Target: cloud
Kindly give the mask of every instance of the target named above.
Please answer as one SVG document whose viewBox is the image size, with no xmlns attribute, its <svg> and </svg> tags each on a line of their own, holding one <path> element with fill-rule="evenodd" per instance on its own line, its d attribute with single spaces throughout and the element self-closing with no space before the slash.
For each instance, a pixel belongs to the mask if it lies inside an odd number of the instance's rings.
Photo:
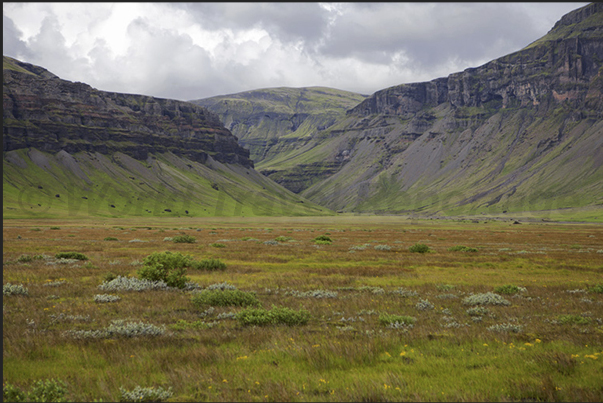
<svg viewBox="0 0 603 403">
<path fill-rule="evenodd" d="M 408 82 L 425 81 L 477 66 L 521 48 L 545 34 L 562 15 L 587 3 L 241 3 L 204 3 L 3 3 L 3 38 L 4 54 L 46 68 L 63 79 L 85 82 L 100 90 L 151 95 L 159 97 L 187 100 L 268 87 L 287 86 L 325 86 L 369 94 L 386 87 Z"/>
</svg>

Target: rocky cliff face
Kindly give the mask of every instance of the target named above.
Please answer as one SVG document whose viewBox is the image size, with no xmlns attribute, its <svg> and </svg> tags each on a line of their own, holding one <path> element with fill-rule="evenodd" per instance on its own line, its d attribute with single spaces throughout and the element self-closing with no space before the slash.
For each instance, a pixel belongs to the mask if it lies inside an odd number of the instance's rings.
<svg viewBox="0 0 603 403">
<path fill-rule="evenodd" d="M 33 148 L 54 153 L 64 150 L 70 153 L 85 151 L 106 154 L 119 151 L 140 160 L 146 159 L 149 153 L 171 152 L 195 161 L 205 162 L 209 156 L 218 161 L 252 167 L 249 152 L 239 145 L 236 138 L 221 124 L 218 117 L 204 108 L 189 103 L 146 96 L 99 91 L 86 84 L 62 80 L 39 67 L 4 57 L 3 92 L 3 148 L 5 152 L 23 148 Z"/>
<path fill-rule="evenodd" d="M 407 84 L 388 88 L 377 92 L 347 113 L 352 115 L 367 116 L 375 114 L 396 115 L 406 117 L 412 116 L 426 107 L 435 107 L 447 102 L 454 107 L 477 107 L 492 111 L 500 109 L 522 107 L 534 107 L 543 115 L 562 102 L 600 116 L 601 110 L 601 81 L 595 79 L 600 77 L 601 60 L 603 60 L 603 26 L 602 21 L 603 4 L 595 3 L 564 16 L 545 37 L 524 49 L 493 61 L 477 68 L 473 68 L 428 82 Z"/>
</svg>

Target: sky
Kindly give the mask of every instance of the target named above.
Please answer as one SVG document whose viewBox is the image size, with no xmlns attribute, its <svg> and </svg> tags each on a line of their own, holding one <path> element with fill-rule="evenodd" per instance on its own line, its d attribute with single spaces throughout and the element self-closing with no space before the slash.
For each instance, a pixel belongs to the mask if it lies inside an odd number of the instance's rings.
<svg viewBox="0 0 603 403">
<path fill-rule="evenodd" d="M 3 2 L 3 54 L 44 68 L 65 80 L 83 82 L 103 91 L 138 94 L 186 101 L 264 88 L 324 86 L 369 95 L 379 90 L 399 84 L 427 81 L 478 66 L 521 49 L 546 34 L 563 15 L 589 3 L 407 3 L 403 2 L 335 3 L 68 3 Z"/>
</svg>

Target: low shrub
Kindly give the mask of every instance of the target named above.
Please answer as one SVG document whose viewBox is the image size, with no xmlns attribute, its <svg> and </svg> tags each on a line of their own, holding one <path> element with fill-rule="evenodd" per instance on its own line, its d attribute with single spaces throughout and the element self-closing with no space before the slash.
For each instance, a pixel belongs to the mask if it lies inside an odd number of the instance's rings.
<svg viewBox="0 0 603 403">
<path fill-rule="evenodd" d="M 466 310 L 466 313 L 470 316 L 482 316 L 487 314 L 490 312 L 487 308 L 480 306 L 475 306 L 477 307 L 470 308 Z"/>
<path fill-rule="evenodd" d="M 307 324 L 311 316 L 309 312 L 303 309 L 296 311 L 292 309 L 284 307 L 277 307 L 273 306 L 271 310 L 267 310 L 262 308 L 248 308 L 243 310 L 236 314 L 235 318 L 242 326 L 256 326 L 277 325 L 282 324 L 290 326 Z"/>
<path fill-rule="evenodd" d="M 476 294 L 471 295 L 463 299 L 463 304 L 468 305 L 503 305 L 505 306 L 510 305 L 510 302 L 505 299 L 501 296 L 495 293 L 489 292 L 488 293 Z"/>
<path fill-rule="evenodd" d="M 14 285 L 10 283 L 6 283 L 3 287 L 3 296 L 16 295 L 25 295 L 25 296 L 29 295 L 28 293 L 28 289 L 21 284 L 16 284 Z"/>
<path fill-rule="evenodd" d="M 520 292 L 520 287 L 513 285 L 507 284 L 509 285 L 504 285 L 495 287 L 494 290 L 495 293 L 510 295 Z"/>
<path fill-rule="evenodd" d="M 3 402 L 65 402 L 65 396 L 68 392 L 66 384 L 62 380 L 48 379 L 46 381 L 42 380 L 36 381 L 31 387 L 29 392 L 22 391 L 20 388 L 8 383 L 3 383 Z"/>
<path fill-rule="evenodd" d="M 192 236 L 188 235 L 180 235 L 172 238 L 172 242 L 177 243 L 194 243 L 196 242 L 196 238 Z"/>
<path fill-rule="evenodd" d="M 94 296 L 94 302 L 99 303 L 105 303 L 116 302 L 120 300 L 121 299 L 119 296 L 107 294 L 98 294 Z"/>
<path fill-rule="evenodd" d="M 104 241 L 118 241 L 118 238 L 114 237 L 112 237 L 108 236 L 110 237 L 106 237 L 105 236 Z"/>
<path fill-rule="evenodd" d="M 190 256 L 182 254 L 178 252 L 174 253 L 168 251 L 166 252 L 155 252 L 145 258 L 143 262 L 143 266 L 136 271 L 141 279 L 152 281 L 164 281 L 169 287 L 184 288 L 188 279 L 185 275 L 187 267 L 193 265 L 194 261 Z"/>
<path fill-rule="evenodd" d="M 392 248 L 390 246 L 386 245 L 377 245 L 373 248 L 378 251 L 391 251 Z"/>
<path fill-rule="evenodd" d="M 594 286 L 589 289 L 590 292 L 599 293 L 603 293 L 603 282 L 602 284 L 598 284 Z"/>
<path fill-rule="evenodd" d="M 402 287 L 401 287 L 396 290 L 392 291 L 392 293 L 397 294 L 398 294 L 403 297 L 413 297 L 418 295 L 419 294 L 415 291 L 406 289 Z"/>
<path fill-rule="evenodd" d="M 409 251 L 413 253 L 426 253 L 430 251 L 430 247 L 424 244 L 418 243 L 414 245 L 413 244 L 410 248 L 409 246 Z"/>
<path fill-rule="evenodd" d="M 585 317 L 578 315 L 567 314 L 563 315 L 559 315 L 557 319 L 557 322 L 561 324 L 570 324 L 583 325 L 587 325 L 591 322 L 590 318 Z"/>
<path fill-rule="evenodd" d="M 204 259 L 194 263 L 192 266 L 192 268 L 200 270 L 212 271 L 217 270 L 225 270 L 227 266 L 226 265 L 226 264 L 217 259 L 209 258 L 211 259 Z"/>
<path fill-rule="evenodd" d="M 256 292 L 246 292 L 238 290 L 204 290 L 194 294 L 192 298 L 193 304 L 199 307 L 208 305 L 213 306 L 255 306 L 259 305 L 259 301 L 255 293 Z"/>
<path fill-rule="evenodd" d="M 327 245 L 332 243 L 332 239 L 329 236 L 325 235 L 322 235 L 318 236 L 313 240 L 315 244 L 320 245 Z"/>
<path fill-rule="evenodd" d="M 108 327 L 97 330 L 70 330 L 65 332 L 63 335 L 77 339 L 99 339 L 121 337 L 155 337 L 163 335 L 165 331 L 165 326 L 158 327 L 158 326 L 151 324 L 146 324 L 142 322 L 130 322 L 123 320 L 113 320 Z"/>
<path fill-rule="evenodd" d="M 130 391 L 120 387 L 120 402 L 161 402 L 166 400 L 172 397 L 173 393 L 171 387 L 167 389 L 160 387 L 155 388 L 153 387 L 143 387 L 137 386 L 136 388 Z"/>
<path fill-rule="evenodd" d="M 58 259 L 67 259 L 84 260 L 88 260 L 87 256 L 81 253 L 77 252 L 60 252 L 55 254 L 55 258 Z"/>
<path fill-rule="evenodd" d="M 108 281 L 104 281 L 98 288 L 103 291 L 109 292 L 120 291 L 139 291 L 169 289 L 168 285 L 163 281 L 154 281 L 123 276 L 118 276 Z"/>
<path fill-rule="evenodd" d="M 275 238 L 275 241 L 280 242 L 286 242 L 292 240 L 293 238 L 285 236 L 279 236 Z"/>
<path fill-rule="evenodd" d="M 22 254 L 17 260 L 17 262 L 24 263 L 26 263 L 31 262 L 35 260 L 40 260 L 45 258 L 41 255 L 36 255 L 32 256 L 27 254 Z"/>
<path fill-rule="evenodd" d="M 427 300 L 421 300 L 414 306 L 419 310 L 430 310 L 434 309 L 434 305 Z"/>
<path fill-rule="evenodd" d="M 213 243 L 209 245 L 216 248 L 225 248 L 226 246 L 225 244 L 221 243 Z"/>
<path fill-rule="evenodd" d="M 379 316 L 379 323 L 384 326 L 386 326 L 397 323 L 407 325 L 412 325 L 416 322 L 416 318 L 409 316 L 390 314 L 384 313 Z"/>
</svg>

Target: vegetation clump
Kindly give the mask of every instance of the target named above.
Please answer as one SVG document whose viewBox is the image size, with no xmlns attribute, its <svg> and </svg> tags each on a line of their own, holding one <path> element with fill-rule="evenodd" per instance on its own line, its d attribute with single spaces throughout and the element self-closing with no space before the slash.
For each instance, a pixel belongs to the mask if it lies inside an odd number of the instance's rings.
<svg viewBox="0 0 603 403">
<path fill-rule="evenodd" d="M 152 324 L 148 324 L 141 322 L 129 322 L 125 320 L 113 320 L 108 327 L 98 330 L 70 330 L 64 333 L 67 336 L 78 339 L 99 339 L 121 337 L 125 337 L 129 338 L 136 337 L 155 337 L 163 335 L 165 331 L 165 326 L 160 327 Z"/>
<path fill-rule="evenodd" d="M 506 306 L 511 304 L 511 303 L 498 294 L 490 292 L 486 293 L 474 294 L 463 299 L 463 304 L 468 305 L 501 305 Z"/>
<path fill-rule="evenodd" d="M 313 240 L 315 244 L 320 245 L 329 245 L 332 243 L 332 239 L 327 235 L 321 235 L 319 236 L 318 236 Z"/>
<path fill-rule="evenodd" d="M 199 307 L 210 305 L 211 306 L 256 306 L 260 304 L 255 292 L 246 292 L 238 290 L 203 290 L 203 291 L 195 293 L 192 298 L 193 304 Z"/>
<path fill-rule="evenodd" d="M 430 250 L 429 246 L 426 245 L 421 243 L 416 243 L 418 244 L 412 245 L 413 246 L 409 247 L 409 251 L 413 253 L 426 253 L 430 251 Z"/>
<path fill-rule="evenodd" d="M 4 285 L 3 286 L 3 296 L 18 295 L 25 295 L 25 296 L 29 295 L 28 289 L 21 284 L 14 284 L 8 283 Z"/>
<path fill-rule="evenodd" d="M 110 237 L 106 237 L 105 236 L 104 241 L 118 241 L 118 238 L 109 236 Z"/>
<path fill-rule="evenodd" d="M 558 315 L 557 322 L 561 324 L 570 324 L 583 325 L 587 325 L 591 322 L 590 318 L 578 315 L 566 314 L 562 315 Z"/>
<path fill-rule="evenodd" d="M 415 305 L 416 309 L 423 311 L 424 310 L 430 310 L 434 309 L 434 305 L 427 300 L 424 300 L 422 299 Z"/>
<path fill-rule="evenodd" d="M 135 386 L 137 387 L 130 391 L 120 387 L 120 402 L 161 402 L 166 400 L 173 396 L 172 388 L 165 389 L 162 387 L 153 388 L 155 387 L 145 387 Z"/>
<path fill-rule="evenodd" d="M 256 326 L 277 325 L 282 324 L 290 326 L 307 324 L 311 316 L 309 312 L 303 309 L 298 311 L 285 307 L 277 307 L 273 306 L 271 310 L 267 310 L 263 308 L 248 308 L 243 310 L 236 314 L 235 318 L 242 326 Z"/>
<path fill-rule="evenodd" d="M 65 402 L 65 395 L 69 392 L 66 385 L 62 380 L 48 379 L 46 381 L 42 380 L 38 380 L 33 384 L 28 392 L 22 390 L 14 385 L 8 383 L 3 383 L 3 402 Z"/>
<path fill-rule="evenodd" d="M 55 254 L 55 258 L 58 259 L 67 259 L 84 260 L 88 260 L 87 256 L 81 253 L 77 252 L 60 252 Z"/>
<path fill-rule="evenodd" d="M 191 268 L 209 271 L 222 270 L 226 269 L 227 265 L 218 259 L 211 258 L 209 259 L 204 259 L 194 263 Z"/>
<path fill-rule="evenodd" d="M 190 256 L 179 253 L 168 252 L 159 252 L 153 253 L 145 258 L 143 262 L 143 266 L 136 271 L 141 279 L 152 281 L 164 281 L 169 287 L 184 288 L 188 279 L 185 275 L 188 266 L 193 265 L 193 260 Z"/>
<path fill-rule="evenodd" d="M 196 242 L 196 238 L 192 236 L 188 235 L 184 234 L 186 235 L 182 235 L 176 236 L 172 238 L 172 242 L 177 243 L 194 243 Z"/>
<path fill-rule="evenodd" d="M 410 316 L 390 314 L 384 313 L 379 316 L 379 323 L 384 326 L 395 325 L 395 324 L 412 325 L 416 322 L 416 318 Z"/>
</svg>

